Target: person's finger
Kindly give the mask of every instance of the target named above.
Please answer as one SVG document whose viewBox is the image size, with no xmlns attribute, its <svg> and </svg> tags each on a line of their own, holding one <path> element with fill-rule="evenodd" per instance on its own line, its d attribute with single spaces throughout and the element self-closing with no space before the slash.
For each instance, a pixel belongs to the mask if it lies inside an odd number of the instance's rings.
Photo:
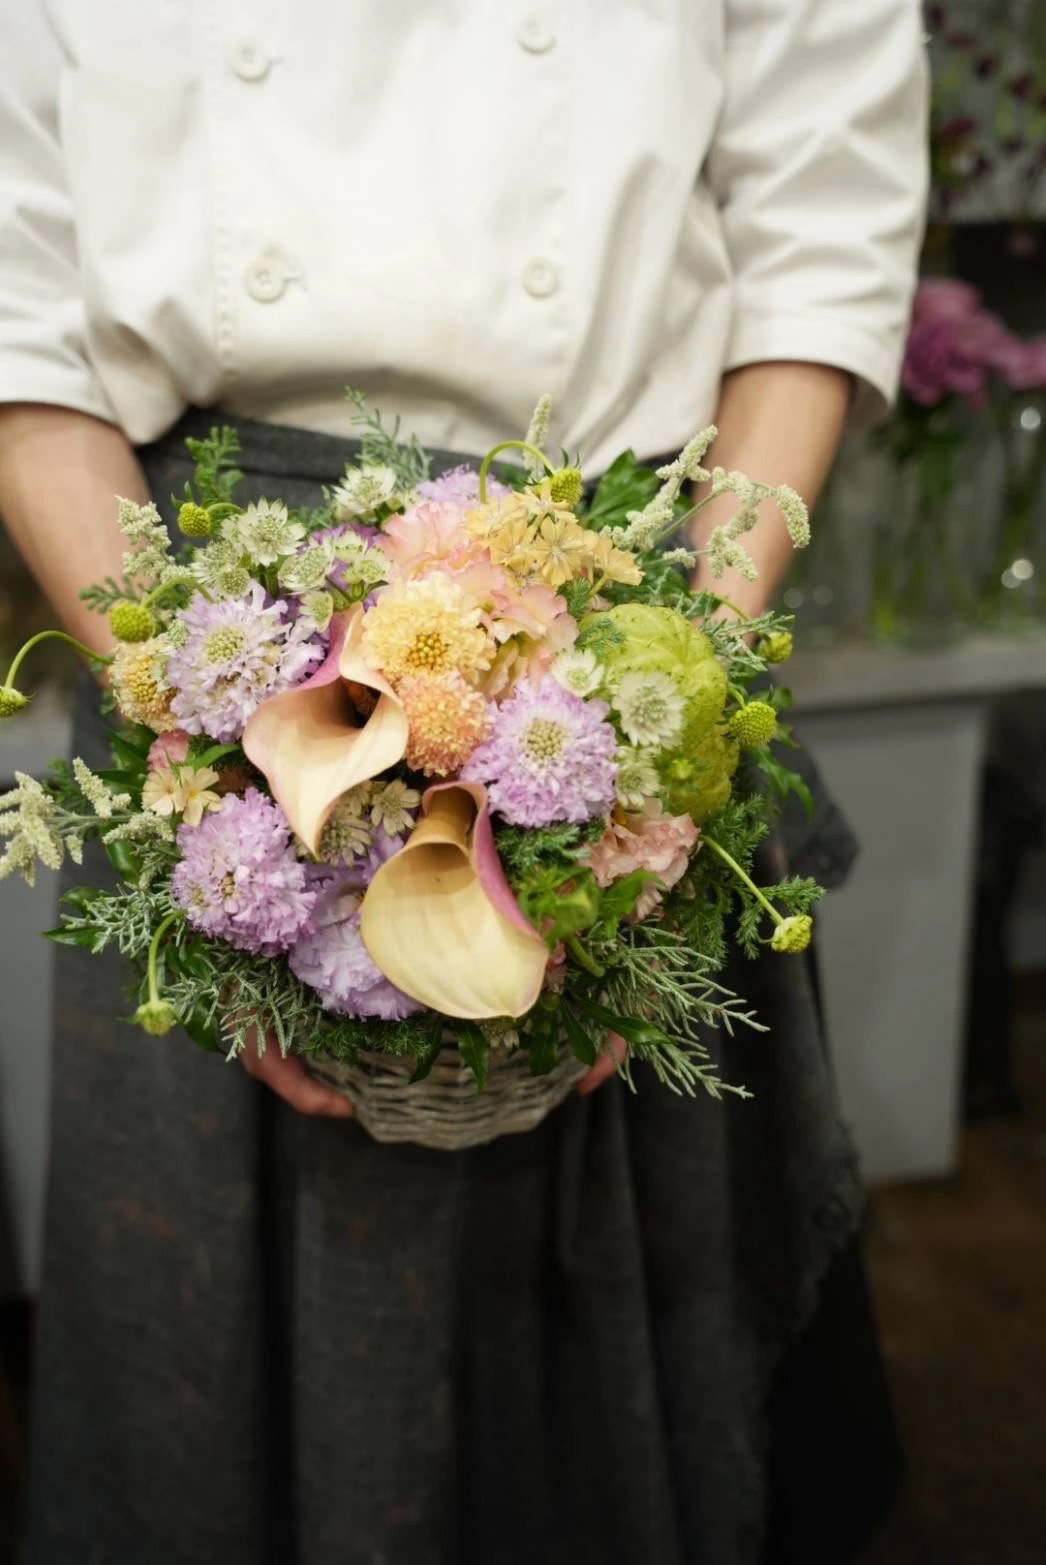
<svg viewBox="0 0 1046 1565">
<path fill-rule="evenodd" d="M 260 1056 L 255 1041 L 251 1040 L 241 1057 L 245 1069 L 257 1080 L 266 1085 L 299 1113 L 344 1118 L 353 1115 L 352 1103 L 341 1093 L 311 1077 L 299 1059 L 282 1057 L 277 1046 L 271 1042 Z"/>
<path fill-rule="evenodd" d="M 616 1073 L 627 1049 L 625 1042 L 618 1034 L 608 1034 L 607 1046 L 593 1067 L 581 1078 L 577 1090 L 580 1095 L 589 1095 Z"/>
</svg>

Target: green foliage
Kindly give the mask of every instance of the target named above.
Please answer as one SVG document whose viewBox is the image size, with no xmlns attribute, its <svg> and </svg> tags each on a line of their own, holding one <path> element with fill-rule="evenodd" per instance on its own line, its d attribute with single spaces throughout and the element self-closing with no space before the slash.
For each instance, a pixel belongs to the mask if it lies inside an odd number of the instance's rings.
<svg viewBox="0 0 1046 1565">
<path fill-rule="evenodd" d="M 100 582 L 90 584 L 79 591 L 78 596 L 91 611 L 106 615 L 120 601 L 138 601 L 139 591 L 126 575 L 117 580 L 111 575 L 106 577 Z"/>
<path fill-rule="evenodd" d="M 496 847 L 507 877 L 514 888 L 536 871 L 551 866 L 576 868 L 579 855 L 585 847 L 598 841 L 605 828 L 601 817 L 583 824 L 562 823 L 544 828 L 531 828 L 495 823 Z"/>
<path fill-rule="evenodd" d="M 587 526 L 596 530 L 627 526 L 628 512 L 641 510 L 655 497 L 661 485 L 654 471 L 640 463 L 631 448 L 619 456 L 605 472 L 597 485 L 584 517 Z"/>
<path fill-rule="evenodd" d="M 194 463 L 193 483 L 185 485 L 184 500 L 196 502 L 206 509 L 212 505 L 235 506 L 234 492 L 244 476 L 234 465 L 240 450 L 239 437 L 235 429 L 229 426 L 215 426 L 205 439 L 187 438 L 186 447 Z"/>
<path fill-rule="evenodd" d="M 381 413 L 368 407 L 364 392 L 349 388 L 346 392 L 346 399 L 355 410 L 351 418 L 352 425 L 358 431 L 361 444 L 361 460 L 364 465 L 379 465 L 391 468 L 405 492 L 409 492 L 429 477 L 430 459 L 415 435 L 403 442 L 400 438 L 401 419 L 397 414 L 390 428 L 386 428 Z"/>
<path fill-rule="evenodd" d="M 489 1063 L 489 1043 L 482 1030 L 474 1023 L 459 1019 L 454 1025 L 457 1037 L 457 1046 L 463 1062 L 472 1071 L 476 1081 L 477 1091 L 481 1091 L 486 1082 Z"/>
</svg>

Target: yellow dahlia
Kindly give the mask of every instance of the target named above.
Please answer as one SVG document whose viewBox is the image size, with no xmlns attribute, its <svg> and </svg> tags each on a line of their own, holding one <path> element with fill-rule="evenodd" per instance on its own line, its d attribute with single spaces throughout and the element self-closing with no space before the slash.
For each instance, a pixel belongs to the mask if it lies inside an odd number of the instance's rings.
<svg viewBox="0 0 1046 1565">
<path fill-rule="evenodd" d="M 437 674 L 416 673 L 402 680 L 397 692 L 407 714 L 409 735 L 406 759 L 408 766 L 429 776 L 445 777 L 456 773 L 486 737 L 489 724 L 488 704 L 479 693 L 468 686 L 457 672 Z"/>
<path fill-rule="evenodd" d="M 437 573 L 422 578 L 395 583 L 382 592 L 363 620 L 362 649 L 367 662 L 393 684 L 413 674 L 440 675 L 456 671 L 467 681 L 476 682 L 489 667 L 494 654 L 494 642 L 482 623 L 482 611 L 475 601 L 447 576 Z"/>
<path fill-rule="evenodd" d="M 131 721 L 144 724 L 158 734 L 178 727 L 178 720 L 171 712 L 170 703 L 175 692 L 166 682 L 166 664 L 171 652 L 170 644 L 161 636 L 139 643 L 122 643 L 117 647 L 110 669 L 110 681 L 115 699 L 122 715 Z"/>
</svg>

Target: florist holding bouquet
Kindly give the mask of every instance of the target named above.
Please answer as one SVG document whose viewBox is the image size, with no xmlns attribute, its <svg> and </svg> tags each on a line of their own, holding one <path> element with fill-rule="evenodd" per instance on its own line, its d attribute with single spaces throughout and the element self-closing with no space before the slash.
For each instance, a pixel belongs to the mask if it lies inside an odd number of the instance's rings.
<svg viewBox="0 0 1046 1565">
<path fill-rule="evenodd" d="M 18 0 L 0 19 L 0 512 L 68 630 L 106 652 L 106 634 L 77 598 L 81 583 L 120 573 L 114 495 L 166 505 L 190 472 L 182 443 L 224 417 L 238 425 L 246 494 L 313 504 L 354 452 L 342 389 L 354 385 L 420 436 L 446 471 L 522 427 L 542 391 L 555 396 L 552 438 L 596 474 L 628 445 L 643 459 L 676 450 L 712 415 L 721 429 L 713 460 L 815 499 L 847 418 L 876 419 L 895 393 L 924 208 L 925 85 L 918 0 L 619 0 L 500 5 L 173 4 L 168 0 Z M 756 1094 L 743 1105 L 627 1091 L 606 1061 L 535 1131 L 457 1154 L 372 1143 L 343 1099 L 271 1049 L 244 1069 L 140 1036 L 123 1023 L 120 962 L 58 952 L 53 1149 L 35 1417 L 28 1565 L 259 1565 L 511 1565 L 534 1558 L 629 1565 L 729 1565 L 843 1559 L 884 1498 L 892 1456 L 853 1244 L 861 1197 L 827 1077 L 808 964 L 767 954 L 738 981 L 773 1026 L 772 1040 L 724 1040 L 726 1063 Z M 730 574 L 715 588 L 749 611 L 770 601 L 789 547 L 778 527 L 751 534 L 759 580 Z M 86 688 L 77 710 L 76 752 L 101 765 L 96 700 Z"/>
</svg>

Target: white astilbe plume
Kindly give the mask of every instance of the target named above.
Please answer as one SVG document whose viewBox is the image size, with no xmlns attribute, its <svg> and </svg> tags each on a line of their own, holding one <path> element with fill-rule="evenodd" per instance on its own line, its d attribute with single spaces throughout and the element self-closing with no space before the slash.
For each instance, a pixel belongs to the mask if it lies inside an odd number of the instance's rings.
<svg viewBox="0 0 1046 1565">
<path fill-rule="evenodd" d="M 541 396 L 534 409 L 525 438 L 526 443 L 542 451 L 548 434 L 552 408 L 551 396 L 547 393 Z M 530 479 L 535 482 L 541 480 L 545 475 L 544 465 L 528 452 L 523 452 L 524 465 Z"/>
<path fill-rule="evenodd" d="M 706 483 L 711 476 L 702 464 L 704 456 L 718 434 L 715 426 L 708 426 L 692 439 L 674 461 L 658 469 L 657 476 L 662 481 L 659 491 L 643 510 L 628 512 L 628 527 L 615 530 L 615 541 L 619 546 L 634 552 L 645 552 L 655 548 L 661 536 L 672 529 L 675 503 L 685 482 Z"/>
<path fill-rule="evenodd" d="M 114 794 L 107 784 L 93 772 L 80 757 L 75 757 L 72 762 L 73 772 L 81 792 L 100 819 L 110 819 L 115 810 L 125 810 L 130 803 L 130 794 Z"/>
<path fill-rule="evenodd" d="M 126 578 L 154 586 L 167 579 L 168 575 L 175 567 L 165 526 L 156 507 L 152 502 L 142 505 L 121 496 L 118 500 L 117 524 L 126 539 L 133 546 L 123 556 L 121 569 Z"/>
<path fill-rule="evenodd" d="M 728 526 L 715 528 L 709 537 L 705 552 L 713 576 L 718 579 L 729 568 L 734 569 L 747 581 L 757 580 L 758 572 L 747 550 L 731 536 Z"/>
</svg>

